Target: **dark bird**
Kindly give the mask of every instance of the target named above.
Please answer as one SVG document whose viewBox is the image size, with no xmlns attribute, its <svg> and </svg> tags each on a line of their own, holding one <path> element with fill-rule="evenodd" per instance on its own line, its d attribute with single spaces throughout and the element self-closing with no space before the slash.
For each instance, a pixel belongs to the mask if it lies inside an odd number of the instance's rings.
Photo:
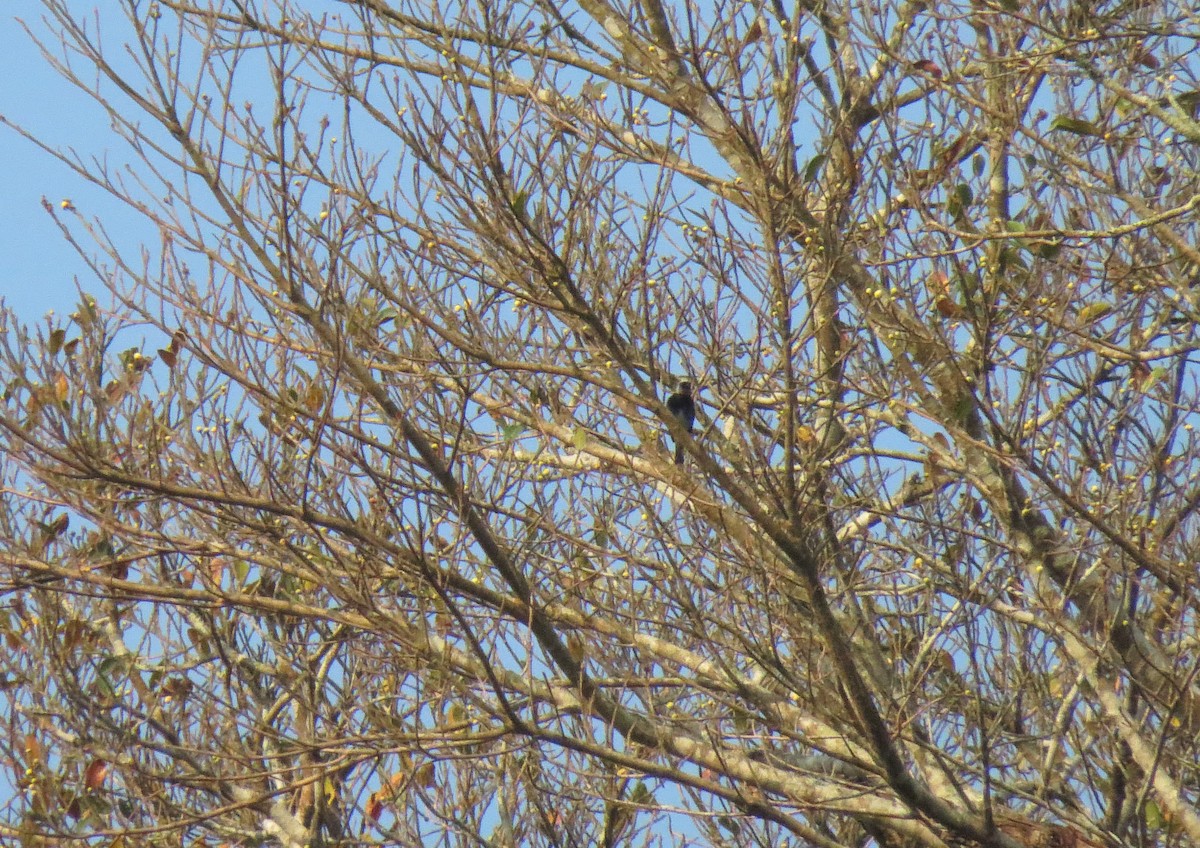
<svg viewBox="0 0 1200 848">
<path fill-rule="evenodd" d="M 694 425 L 696 413 L 696 408 L 693 396 L 691 383 L 683 380 L 679 385 L 678 390 L 667 399 L 666 404 L 669 410 L 675 417 L 690 433 L 694 432 Z M 682 444 L 676 439 L 675 444 L 675 464 L 682 464 L 684 459 L 684 450 Z"/>
</svg>

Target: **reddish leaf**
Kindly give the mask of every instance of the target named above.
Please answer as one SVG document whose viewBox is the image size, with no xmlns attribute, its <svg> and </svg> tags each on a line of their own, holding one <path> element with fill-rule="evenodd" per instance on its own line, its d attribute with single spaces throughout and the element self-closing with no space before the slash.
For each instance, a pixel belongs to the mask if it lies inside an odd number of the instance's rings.
<svg viewBox="0 0 1200 848">
<path fill-rule="evenodd" d="M 84 781 L 85 785 L 88 789 L 95 790 L 99 789 L 103 784 L 108 773 L 108 763 L 100 759 L 95 759 L 90 762 L 86 768 Z"/>
<path fill-rule="evenodd" d="M 181 701 L 186 700 L 191 693 L 194 687 L 192 681 L 185 677 L 171 677 L 164 682 L 162 686 L 162 691 L 167 700 Z"/>
<path fill-rule="evenodd" d="M 127 383 L 123 380 L 112 380 L 105 386 L 104 391 L 105 399 L 110 403 L 115 404 L 125 393 L 128 387 Z"/>
<path fill-rule="evenodd" d="M 964 314 L 963 309 L 949 297 L 938 297 L 935 302 L 935 306 L 938 312 L 943 316 L 949 318 L 961 318 Z"/>
<path fill-rule="evenodd" d="M 43 759 L 43 750 L 35 734 L 31 733 L 25 735 L 23 748 L 26 766 L 31 768 L 42 763 Z"/>
<path fill-rule="evenodd" d="M 44 528 L 47 541 L 57 538 L 60 535 L 69 527 L 70 520 L 68 513 L 63 513 L 58 516 Z"/>
<path fill-rule="evenodd" d="M 1160 61 L 1149 51 L 1144 48 L 1139 48 L 1133 55 L 1134 61 L 1149 69 L 1156 70 L 1160 67 Z"/>
<path fill-rule="evenodd" d="M 943 168 L 947 168 L 958 163 L 960 155 L 967 143 L 967 137 L 964 135 L 960 135 L 941 153 L 941 164 Z M 954 190 L 960 195 L 963 187 L 970 191 L 969 186 L 962 184 Z M 971 198 L 962 198 L 964 206 L 970 204 Z"/>
<path fill-rule="evenodd" d="M 930 59 L 922 59 L 912 63 L 912 68 L 929 74 L 936 79 L 940 79 L 944 76 L 942 69 Z"/>
</svg>

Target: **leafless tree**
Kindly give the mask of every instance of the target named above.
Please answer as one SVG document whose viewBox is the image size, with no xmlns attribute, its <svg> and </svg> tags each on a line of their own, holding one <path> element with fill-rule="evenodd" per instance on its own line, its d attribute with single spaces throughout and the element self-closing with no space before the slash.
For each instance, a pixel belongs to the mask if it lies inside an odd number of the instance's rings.
<svg viewBox="0 0 1200 848">
<path fill-rule="evenodd" d="M 108 110 L 113 134 L 78 152 L 32 138 L 114 199 L 104 210 L 46 201 L 65 238 L 96 271 L 75 312 L 31 326 L 3 317 L 1 406 L 4 755 L 12 788 L 0 835 L 26 844 L 217 845 L 514 845 L 1111 846 L 1200 845 L 1198 554 L 1200 219 L 1200 15 L 1186 2 L 950 0 L 684 2 L 147 0 L 44 0 L 46 20 L 29 25 L 58 71 Z M 156 228 L 159 238 L 133 251 L 107 222 L 120 206 Z M 664 405 L 681 379 L 697 386 L 694 434 Z"/>
</svg>

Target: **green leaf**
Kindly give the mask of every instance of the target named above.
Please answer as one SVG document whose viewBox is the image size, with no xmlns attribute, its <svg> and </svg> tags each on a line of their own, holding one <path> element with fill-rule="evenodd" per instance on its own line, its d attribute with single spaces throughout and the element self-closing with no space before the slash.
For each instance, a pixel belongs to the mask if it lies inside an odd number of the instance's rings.
<svg viewBox="0 0 1200 848">
<path fill-rule="evenodd" d="M 961 218 L 965 210 L 970 207 L 974 200 L 973 193 L 969 185 L 965 183 L 959 183 L 954 188 L 947 199 L 945 206 L 948 215 L 955 219 Z"/>
<path fill-rule="evenodd" d="M 740 834 L 740 824 L 732 817 L 724 815 L 719 815 L 716 820 L 719 826 L 724 829 L 735 835 Z"/>
<path fill-rule="evenodd" d="M 98 319 L 98 312 L 95 299 L 86 294 L 81 300 L 77 311 L 70 316 L 83 328 L 91 326 Z"/>
<path fill-rule="evenodd" d="M 582 450 L 586 446 L 587 438 L 587 433 L 585 429 L 581 427 L 576 427 L 572 434 L 572 443 L 576 450 Z"/>
<path fill-rule="evenodd" d="M 1162 367 L 1158 367 L 1153 369 L 1147 377 L 1141 382 L 1140 387 L 1141 392 L 1146 393 L 1155 385 L 1167 379 L 1171 375 L 1169 369 Z"/>
<path fill-rule="evenodd" d="M 1147 799 L 1144 810 L 1146 827 L 1153 831 L 1158 831 L 1162 829 L 1166 822 L 1164 817 L 1160 808 L 1154 799 Z"/>
<path fill-rule="evenodd" d="M 1005 222 L 1006 231 L 1015 235 L 1026 232 L 1027 226 L 1022 222 L 1014 220 L 1009 220 Z M 1030 251 L 1033 249 L 1033 243 L 1030 239 L 1017 238 L 1008 243 L 1009 244 L 1023 250 Z M 1010 248 L 1006 248 L 1006 251 L 1011 252 Z"/>
<path fill-rule="evenodd" d="M 511 207 L 514 214 L 519 220 L 525 220 L 527 216 L 527 208 L 529 196 L 529 192 L 525 190 L 521 190 L 516 193 L 513 198 Z"/>
<path fill-rule="evenodd" d="M 643 781 L 638 781 L 634 786 L 629 797 L 630 802 L 639 805 L 646 805 L 652 803 L 653 799 L 652 793 Z"/>
<path fill-rule="evenodd" d="M 1063 115 L 1057 115 L 1050 125 L 1050 130 L 1060 130 L 1083 136 L 1099 137 L 1103 135 L 1103 131 L 1094 123 L 1084 120 Z"/>
<path fill-rule="evenodd" d="M 1028 266 L 1014 245 L 1010 243 L 1001 250 L 998 258 L 999 272 L 1006 273 L 1016 270 L 1028 271 Z"/>
<path fill-rule="evenodd" d="M 607 527 L 599 524 L 593 526 L 592 539 L 593 544 L 600 548 L 607 548 L 610 540 L 610 535 Z"/>
<path fill-rule="evenodd" d="M 1036 255 L 1043 259 L 1051 260 L 1057 257 L 1061 253 L 1062 247 L 1061 243 L 1044 240 L 1034 240 L 1035 250 Z"/>
<path fill-rule="evenodd" d="M 117 693 L 117 687 L 113 679 L 114 675 L 124 675 L 124 666 L 117 657 L 108 656 L 99 663 L 96 670 L 96 681 L 102 693 L 109 697 L 115 697 Z"/>
<path fill-rule="evenodd" d="M 1181 108 L 1184 113 L 1194 117 L 1200 107 L 1200 90 L 1192 90 L 1173 94 L 1170 96 L 1162 98 L 1158 101 L 1158 105 L 1165 107 L 1174 106 Z"/>
<path fill-rule="evenodd" d="M 60 328 L 52 331 L 49 336 L 48 349 L 51 356 L 56 355 L 62 348 L 65 338 L 65 330 Z"/>
<path fill-rule="evenodd" d="M 609 84 L 608 81 L 599 81 L 587 80 L 581 87 L 581 95 L 586 98 L 591 99 L 596 99 L 602 96 Z"/>
<path fill-rule="evenodd" d="M 505 442 L 511 442 L 518 438 L 525 430 L 524 424 L 513 422 L 515 423 L 504 424 L 500 426 L 500 432 L 502 437 Z"/>
<path fill-rule="evenodd" d="M 804 182 L 809 183 L 815 182 L 818 179 L 827 158 L 825 154 L 816 154 L 806 165 L 804 171 Z"/>
</svg>

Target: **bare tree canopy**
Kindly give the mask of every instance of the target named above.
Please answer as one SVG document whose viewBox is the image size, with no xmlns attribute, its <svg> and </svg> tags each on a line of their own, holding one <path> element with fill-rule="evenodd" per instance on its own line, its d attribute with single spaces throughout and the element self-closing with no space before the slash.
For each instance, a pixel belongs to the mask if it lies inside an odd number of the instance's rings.
<svg viewBox="0 0 1200 848">
<path fill-rule="evenodd" d="M 117 845 L 820 846 L 1060 848 L 1200 845 L 1199 442 L 1200 213 L 1200 15 L 1186 2 L 955 0 L 735 2 L 488 0 L 158 0 L 44 0 L 46 20 L 29 28 L 63 76 L 106 108 L 113 134 L 78 152 L 33 138 L 158 231 L 132 251 L 95 210 L 47 200 L 65 240 L 95 269 L 75 312 L 30 326 L 0 317 L 0 537 L 2 753 L 12 796 L 0 815 L 4 843 Z"/>
</svg>

